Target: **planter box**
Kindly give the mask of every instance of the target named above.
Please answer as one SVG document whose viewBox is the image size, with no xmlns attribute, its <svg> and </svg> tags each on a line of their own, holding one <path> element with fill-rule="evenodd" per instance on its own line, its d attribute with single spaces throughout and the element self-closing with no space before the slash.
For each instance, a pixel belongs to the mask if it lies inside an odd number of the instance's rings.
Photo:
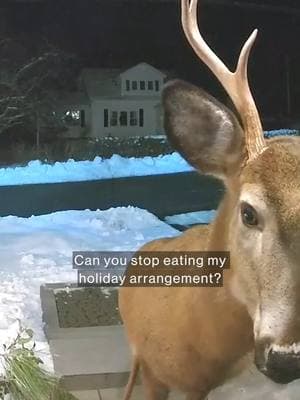
<svg viewBox="0 0 300 400">
<path fill-rule="evenodd" d="M 118 324 L 114 325 L 105 325 L 89 327 L 65 328 L 60 327 L 55 291 L 62 290 L 67 286 L 76 290 L 76 285 L 72 285 L 63 283 L 49 284 L 41 286 L 41 302 L 43 314 L 44 330 L 49 343 L 51 353 L 53 357 L 55 374 L 60 377 L 61 383 L 66 390 L 98 390 L 123 387 L 127 383 L 131 366 L 131 357 L 130 352 L 124 332 L 123 325 Z"/>
</svg>

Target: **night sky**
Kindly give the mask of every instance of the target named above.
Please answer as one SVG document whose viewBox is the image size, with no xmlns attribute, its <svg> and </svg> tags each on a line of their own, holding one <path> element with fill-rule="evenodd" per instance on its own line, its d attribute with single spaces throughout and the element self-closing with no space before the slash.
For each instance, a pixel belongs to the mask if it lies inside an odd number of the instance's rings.
<svg viewBox="0 0 300 400">
<path fill-rule="evenodd" d="M 75 53 L 83 66 L 96 67 L 120 67 L 124 69 L 142 61 L 148 62 L 157 67 L 172 70 L 174 75 L 200 85 L 217 96 L 223 96 L 222 90 L 206 68 L 199 63 L 193 52 L 189 47 L 182 33 L 180 23 L 179 1 L 168 2 L 128 1 L 61 1 L 12 3 L 1 8 L 2 28 L 6 35 L 25 34 L 33 38 L 42 37 L 66 51 Z M 297 118 L 297 111 L 300 107 L 300 52 L 298 40 L 300 36 L 300 8 L 294 0 L 284 1 L 236 1 L 241 5 L 233 6 L 224 0 L 211 1 L 206 0 L 200 9 L 199 15 L 202 30 L 207 40 L 218 54 L 230 67 L 234 66 L 241 45 L 254 28 L 259 28 L 259 36 L 250 63 L 250 78 L 260 108 L 265 116 L 286 114 L 286 70 L 288 62 L 292 91 L 292 115 Z M 282 8 L 268 9 L 269 5 Z M 267 6 L 255 8 L 255 4 Z M 245 7 L 246 3 L 251 3 L 251 7 Z"/>
</svg>

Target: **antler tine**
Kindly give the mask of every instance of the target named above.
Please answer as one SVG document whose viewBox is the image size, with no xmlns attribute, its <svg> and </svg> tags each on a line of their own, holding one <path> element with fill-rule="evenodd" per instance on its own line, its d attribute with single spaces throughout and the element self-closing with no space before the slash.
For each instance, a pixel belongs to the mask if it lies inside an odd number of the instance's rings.
<svg viewBox="0 0 300 400">
<path fill-rule="evenodd" d="M 257 35 L 257 29 L 253 32 L 245 43 L 240 53 L 237 67 L 235 72 L 231 72 L 227 67 L 208 45 L 203 38 L 199 30 L 197 18 L 197 8 L 198 0 L 181 0 L 182 16 L 182 25 L 186 36 L 190 44 L 200 59 L 207 65 L 223 86 L 231 98 L 239 113 L 242 119 L 245 132 L 245 137 L 249 160 L 253 159 L 265 149 L 265 144 L 262 128 L 258 111 L 249 86 L 247 71 L 249 55 Z"/>
<path fill-rule="evenodd" d="M 197 15 L 197 0 L 192 0 L 190 3 L 189 0 L 181 0 L 182 6 L 182 23 L 185 34 L 190 44 L 198 56 L 211 70 L 215 74 L 218 79 L 225 78 L 226 75 L 233 75 L 226 66 L 212 50 L 207 44 L 200 33 L 198 28 Z M 222 84 L 225 82 L 221 82 Z"/>
<path fill-rule="evenodd" d="M 239 72 L 240 76 L 241 79 L 248 83 L 248 76 L 247 72 L 249 56 L 252 48 L 256 39 L 258 31 L 256 28 L 249 37 L 245 43 L 240 53 L 240 54 L 237 66 L 236 73 Z"/>
</svg>

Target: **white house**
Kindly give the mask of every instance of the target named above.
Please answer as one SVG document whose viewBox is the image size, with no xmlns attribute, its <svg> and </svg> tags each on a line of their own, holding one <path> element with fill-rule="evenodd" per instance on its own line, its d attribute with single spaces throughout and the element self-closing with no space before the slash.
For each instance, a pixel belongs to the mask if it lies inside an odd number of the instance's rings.
<svg viewBox="0 0 300 400">
<path fill-rule="evenodd" d="M 90 137 L 112 136 L 136 136 L 162 134 L 163 128 L 161 102 L 161 91 L 167 75 L 147 63 L 141 63 L 125 71 L 114 69 L 83 69 L 79 81 L 79 92 L 71 95 L 68 99 L 64 99 L 64 111 L 66 123 L 70 126 L 69 133 L 73 136 L 79 136 L 84 134 Z"/>
</svg>

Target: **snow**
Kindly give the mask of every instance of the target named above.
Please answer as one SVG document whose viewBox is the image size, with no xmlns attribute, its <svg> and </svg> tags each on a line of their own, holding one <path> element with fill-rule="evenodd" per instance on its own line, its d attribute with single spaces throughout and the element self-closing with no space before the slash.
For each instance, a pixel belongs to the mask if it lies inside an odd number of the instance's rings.
<svg viewBox="0 0 300 400">
<path fill-rule="evenodd" d="M 148 156 L 139 158 L 128 158 L 115 154 L 109 159 L 104 159 L 97 157 L 92 161 L 75 161 L 71 159 L 66 162 L 57 162 L 53 164 L 42 163 L 38 160 L 31 161 L 25 166 L 17 166 L 4 168 L 0 168 L 0 186 L 11 185 L 66 182 L 87 181 L 116 178 L 165 174 L 193 171 L 194 170 L 176 151 L 175 153 L 153 157 Z M 267 137 L 290 135 L 295 135 L 298 131 L 286 129 L 268 131 L 264 132 Z M 165 135 L 157 135 L 155 136 L 148 136 L 160 140 L 165 139 Z"/>
<path fill-rule="evenodd" d="M 20 166 L 0 168 L 0 186 L 45 183 L 87 181 L 135 176 L 156 175 L 170 173 L 187 172 L 194 169 L 177 153 L 153 157 L 148 156 L 140 158 L 126 158 L 115 154 L 109 159 L 104 159 L 97 157 L 92 161 L 78 161 L 70 160 L 66 162 L 57 162 L 53 164 L 47 164 L 37 160 L 31 161 L 25 166 Z"/>
<path fill-rule="evenodd" d="M 2 345 L 10 343 L 16 335 L 21 321 L 23 326 L 33 329 L 35 334 L 36 350 L 45 363 L 46 369 L 53 370 L 49 348 L 43 331 L 40 301 L 40 285 L 45 283 L 66 282 L 76 282 L 77 275 L 71 264 L 73 250 L 116 251 L 134 251 L 147 242 L 156 238 L 178 235 L 178 232 L 146 211 L 131 207 L 121 207 L 104 211 L 68 211 L 28 218 L 22 218 L 11 216 L 0 219 L 1 240 L 0 245 L 0 354 Z M 116 155 L 107 160 L 96 157 L 94 161 L 83 161 L 77 162 L 70 160 L 64 163 L 44 164 L 39 161 L 30 161 L 26 167 L 0 168 L 0 185 L 16 185 L 34 183 L 49 183 L 71 181 L 82 181 L 122 177 L 181 172 L 193 170 L 178 153 L 158 157 L 126 158 Z M 262 397 L 266 400 L 299 400 L 300 380 L 287 385 L 277 385 L 262 375 L 255 368 L 244 372 L 240 377 L 227 382 L 209 395 L 209 400 L 252 400 Z M 168 223 L 186 225 L 211 222 L 215 216 L 215 210 L 165 217 Z M 268 131 L 265 136 L 291 135 L 296 132 L 289 130 Z M 0 361 L 0 376 L 3 371 Z"/>
<path fill-rule="evenodd" d="M 147 135 L 142 138 L 152 139 L 155 139 L 167 141 L 167 139 L 166 135 L 160 134 L 156 134 L 152 135 Z"/>
<path fill-rule="evenodd" d="M 65 211 L 42 216 L 36 216 L 29 218 L 22 218 L 11 216 L 0 219 L 0 230 L 1 234 L 0 249 L 0 345 L 9 344 L 16 335 L 19 327 L 18 318 L 23 326 L 31 328 L 35 332 L 36 349 L 48 369 L 52 369 L 52 361 L 42 327 L 42 314 L 40 304 L 40 285 L 45 283 L 68 282 L 76 282 L 77 274 L 72 268 L 72 252 L 84 250 L 99 251 L 135 251 L 146 242 L 159 237 L 176 235 L 178 232 L 146 211 L 131 207 L 123 207 L 102 211 Z M 0 376 L 2 371 L 0 362 Z"/>
<path fill-rule="evenodd" d="M 198 224 L 207 224 L 211 222 L 212 222 L 216 215 L 216 211 L 214 210 L 210 210 L 208 211 L 203 211 L 193 212 L 182 214 L 178 214 L 170 216 L 165 217 L 165 221 L 169 224 L 186 226 Z"/>
<path fill-rule="evenodd" d="M 271 137 L 284 136 L 288 136 L 295 135 L 299 132 L 297 130 L 291 129 L 280 129 L 276 130 L 266 131 L 264 133 L 266 137 L 270 138 Z"/>
<path fill-rule="evenodd" d="M 18 319 L 22 320 L 22 325 L 33 329 L 35 333 L 36 349 L 39 355 L 43 360 L 47 369 L 52 370 L 53 366 L 47 342 L 43 332 L 39 293 L 40 285 L 45 283 L 66 282 L 70 283 L 76 281 L 76 271 L 72 270 L 71 261 L 71 255 L 73 250 L 134 251 L 146 242 L 155 238 L 178 235 L 177 231 L 159 220 L 154 216 L 146 211 L 131 207 L 121 207 L 104 211 L 68 211 L 30 218 L 8 217 L 0 218 L 0 230 L 1 234 L 0 249 L 1 254 L 0 265 L 0 344 L 9 343 L 16 335 L 19 326 Z M 266 400 L 299 400 L 300 381 L 295 381 L 288 385 L 277 385 L 265 377 L 253 366 L 238 377 L 227 382 L 210 393 L 208 400 L 255 400 L 260 397 Z M 205 220 L 214 216 L 214 212 L 202 213 L 192 213 L 193 218 Z M 189 213 L 186 218 L 184 221 L 191 221 Z"/>
</svg>

